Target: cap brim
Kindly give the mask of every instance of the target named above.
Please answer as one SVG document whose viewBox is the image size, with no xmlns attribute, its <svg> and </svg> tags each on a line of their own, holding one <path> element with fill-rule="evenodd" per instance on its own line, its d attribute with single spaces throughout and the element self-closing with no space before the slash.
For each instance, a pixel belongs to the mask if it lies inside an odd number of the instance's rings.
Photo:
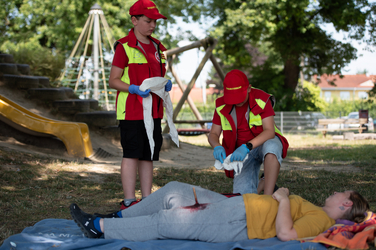
<svg viewBox="0 0 376 250">
<path fill-rule="evenodd" d="M 146 16 L 151 19 L 156 19 L 154 20 L 163 19 L 167 19 L 167 17 L 163 16 L 164 15 L 157 13 L 159 14 L 153 14 L 155 13 L 151 14 L 150 13 L 146 14 L 143 14 Z"/>
<path fill-rule="evenodd" d="M 232 93 L 224 93 L 224 100 L 225 104 L 233 105 L 242 103 L 246 98 L 247 96 L 247 91 L 244 91 L 240 93 L 239 92 L 231 94 Z"/>
</svg>

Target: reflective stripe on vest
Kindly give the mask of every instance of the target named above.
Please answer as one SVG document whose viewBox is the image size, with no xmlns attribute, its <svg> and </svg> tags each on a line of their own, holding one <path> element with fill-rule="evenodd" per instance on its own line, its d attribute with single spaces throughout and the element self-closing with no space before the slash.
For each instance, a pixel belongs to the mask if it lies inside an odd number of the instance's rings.
<svg viewBox="0 0 376 250">
<path fill-rule="evenodd" d="M 225 106 L 225 103 L 224 105 L 218 107 L 216 110 L 220 118 L 221 122 L 222 129 L 223 131 L 228 130 L 232 130 L 230 123 L 224 115 L 220 112 Z M 262 126 L 262 120 L 260 115 L 255 115 L 251 112 L 249 110 L 249 121 L 248 121 L 250 129 L 254 128 L 252 127 L 255 126 Z M 266 104 L 265 102 L 260 99 L 255 99 L 257 104 L 263 109 L 265 108 Z M 275 124 L 274 125 L 275 133 L 279 134 L 279 135 L 283 136 L 279 129 L 277 128 Z"/>
<path fill-rule="evenodd" d="M 216 108 L 216 109 L 221 121 L 222 130 L 230 130 L 230 131 L 232 130 L 231 126 L 229 122 L 224 115 L 220 112 L 225 106 L 226 105 L 223 105 Z"/>
<path fill-rule="evenodd" d="M 128 64 L 124 69 L 123 76 L 121 77 L 121 81 L 126 82 L 124 83 L 130 84 L 129 69 L 130 65 L 135 64 L 147 64 L 148 62 L 146 58 L 142 52 L 138 49 L 128 46 L 128 43 L 124 43 L 126 44 L 122 44 L 124 48 L 126 54 L 128 58 Z M 117 108 L 117 119 L 119 120 L 123 120 L 125 116 L 126 106 L 126 101 L 129 94 L 129 92 L 123 92 L 121 91 L 118 96 L 117 103 L 118 103 Z M 160 58 L 161 62 L 165 64 L 165 59 Z M 158 48 L 156 44 L 152 41 L 151 42 L 156 46 L 156 50 L 158 50 Z M 163 52 L 159 52 L 160 55 Z"/>
</svg>

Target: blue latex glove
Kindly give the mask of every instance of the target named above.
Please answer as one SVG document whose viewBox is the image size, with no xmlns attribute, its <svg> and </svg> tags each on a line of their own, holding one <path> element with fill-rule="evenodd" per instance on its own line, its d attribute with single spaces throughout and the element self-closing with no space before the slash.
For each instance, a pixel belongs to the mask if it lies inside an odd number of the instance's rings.
<svg viewBox="0 0 376 250">
<path fill-rule="evenodd" d="M 169 92 L 172 88 L 172 84 L 171 80 L 168 80 L 168 81 L 165 86 L 165 91 Z"/>
<path fill-rule="evenodd" d="M 149 96 L 150 90 L 150 89 L 145 90 L 147 91 L 143 91 L 139 90 L 139 86 L 133 85 L 134 84 L 130 85 L 128 89 L 129 93 L 134 94 L 136 94 L 144 98 Z"/>
<path fill-rule="evenodd" d="M 224 146 L 216 146 L 214 149 L 213 155 L 215 159 L 220 161 L 223 165 L 224 160 L 226 157 L 226 153 L 224 148 L 222 147 Z"/>
<path fill-rule="evenodd" d="M 243 161 L 246 156 L 249 152 L 250 151 L 245 144 L 243 144 L 235 150 L 232 155 L 230 159 L 230 162 L 237 161 Z"/>
</svg>

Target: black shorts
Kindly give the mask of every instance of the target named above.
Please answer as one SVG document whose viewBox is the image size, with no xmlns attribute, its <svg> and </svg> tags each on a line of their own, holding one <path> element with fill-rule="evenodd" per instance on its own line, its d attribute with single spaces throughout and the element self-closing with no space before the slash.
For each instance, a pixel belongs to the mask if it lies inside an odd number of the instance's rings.
<svg viewBox="0 0 376 250">
<path fill-rule="evenodd" d="M 150 146 L 145 127 L 143 120 L 120 120 L 119 128 L 120 126 L 121 143 L 123 150 L 123 158 L 137 158 L 140 160 L 151 160 L 151 155 Z M 153 136 L 155 145 L 154 150 L 153 157 L 153 161 L 159 160 L 159 152 L 160 152 L 163 140 L 161 126 L 161 119 L 154 119 L 154 129 Z"/>
</svg>

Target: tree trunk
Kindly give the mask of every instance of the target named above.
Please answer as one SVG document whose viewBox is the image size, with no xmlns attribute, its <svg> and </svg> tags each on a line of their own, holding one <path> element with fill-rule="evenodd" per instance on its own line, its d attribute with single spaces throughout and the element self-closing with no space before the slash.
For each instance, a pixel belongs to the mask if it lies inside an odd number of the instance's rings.
<svg viewBox="0 0 376 250">
<path fill-rule="evenodd" d="M 289 59 L 285 61 L 284 68 L 284 74 L 285 78 L 284 82 L 285 88 L 287 88 L 291 89 L 295 91 L 296 87 L 298 83 L 299 75 L 300 70 L 299 63 L 295 63 L 300 61 L 292 59 L 291 59 Z"/>
</svg>

